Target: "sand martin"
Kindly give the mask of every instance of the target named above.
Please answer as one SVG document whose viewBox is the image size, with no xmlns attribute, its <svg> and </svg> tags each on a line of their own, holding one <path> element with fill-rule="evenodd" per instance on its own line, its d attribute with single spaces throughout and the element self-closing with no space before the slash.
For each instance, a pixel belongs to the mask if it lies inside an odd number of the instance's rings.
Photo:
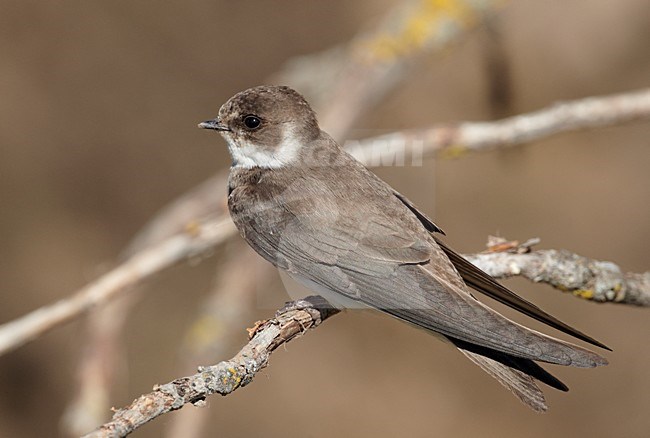
<svg viewBox="0 0 650 438">
<path fill-rule="evenodd" d="M 217 118 L 198 124 L 202 128 L 217 130 L 226 140 L 232 160 L 228 186 L 228 203 L 231 216 L 241 235 L 257 253 L 296 280 L 319 294 L 342 304 L 360 304 L 374 308 L 433 333 L 447 340 L 535 411 L 544 411 L 547 407 L 543 395 L 533 378 L 566 392 L 567 387 L 533 361 L 587 368 L 608 364 L 606 359 L 586 349 L 527 328 L 506 318 L 476 299 L 469 289 L 483 293 L 553 327 L 589 343 L 605 348 L 603 344 L 561 322 L 517 295 L 471 264 L 440 240 L 442 230 L 410 201 L 372 173 L 340 147 L 328 134 L 320 130 L 315 113 L 300 94 L 286 86 L 259 86 L 236 94 L 221 107 Z"/>
</svg>

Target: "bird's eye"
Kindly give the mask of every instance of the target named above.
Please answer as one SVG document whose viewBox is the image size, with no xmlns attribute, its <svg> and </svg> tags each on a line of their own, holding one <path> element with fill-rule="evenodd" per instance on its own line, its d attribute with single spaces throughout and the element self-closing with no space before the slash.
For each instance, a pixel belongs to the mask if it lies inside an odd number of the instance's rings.
<svg viewBox="0 0 650 438">
<path fill-rule="evenodd" d="M 261 120 L 256 116 L 252 115 L 249 115 L 244 117 L 243 122 L 246 127 L 250 129 L 254 129 L 258 128 L 261 124 Z"/>
</svg>

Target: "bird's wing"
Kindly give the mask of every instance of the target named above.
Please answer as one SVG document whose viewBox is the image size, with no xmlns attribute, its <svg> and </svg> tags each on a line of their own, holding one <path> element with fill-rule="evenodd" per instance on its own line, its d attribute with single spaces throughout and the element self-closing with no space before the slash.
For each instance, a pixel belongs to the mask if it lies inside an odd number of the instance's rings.
<svg viewBox="0 0 650 438">
<path fill-rule="evenodd" d="M 400 193 L 393 189 L 392 190 L 393 194 L 411 211 L 422 224 L 426 230 L 432 233 L 439 233 L 443 235 L 447 234 L 439 227 L 425 214 L 418 209 L 410 200 Z"/>
<path fill-rule="evenodd" d="M 397 317 L 422 327 L 456 339 L 518 357 L 580 367 L 592 367 L 605 364 L 605 360 L 597 355 L 580 347 L 557 340 L 514 323 L 478 301 L 438 274 L 440 266 L 436 261 L 421 265 L 403 265 L 396 269 L 393 275 L 383 278 L 349 272 L 349 276 L 358 287 L 361 301 L 385 311 Z"/>
<path fill-rule="evenodd" d="M 609 347 L 552 316 L 532 303 L 519 296 L 498 282 L 492 277 L 468 261 L 450 248 L 443 242 L 439 239 L 435 238 L 436 241 L 446 254 L 465 282 L 468 285 L 477 291 L 486 295 L 514 309 L 549 326 L 589 343 L 611 351 Z"/>
<path fill-rule="evenodd" d="M 330 189 L 323 191 L 317 199 L 321 209 L 315 209 L 306 202 L 288 202 L 283 206 L 292 216 L 285 224 L 286 238 L 278 239 L 278 253 L 282 255 L 287 270 L 298 278 L 306 278 L 315 283 L 421 327 L 449 337 L 524 358 L 580 367 L 590 367 L 606 364 L 605 359 L 587 350 L 528 329 L 507 319 L 478 301 L 472 298 L 447 256 L 404 204 L 395 197 L 374 199 L 376 191 L 365 192 L 363 199 L 351 194 L 346 198 L 339 194 L 329 197 Z M 359 202 L 364 202 L 366 215 L 362 217 L 341 212 L 354 212 Z"/>
<path fill-rule="evenodd" d="M 602 343 L 561 321 L 541 309 L 532 303 L 519 296 L 498 282 L 492 277 L 468 261 L 444 243 L 438 237 L 434 236 L 435 241 L 444 251 L 467 285 L 475 290 L 551 327 L 596 346 L 612 351 L 611 349 Z M 444 231 L 439 227 L 425 214 L 418 209 L 413 203 L 400 193 L 393 189 L 394 194 L 416 217 L 427 231 L 445 235 Z"/>
</svg>

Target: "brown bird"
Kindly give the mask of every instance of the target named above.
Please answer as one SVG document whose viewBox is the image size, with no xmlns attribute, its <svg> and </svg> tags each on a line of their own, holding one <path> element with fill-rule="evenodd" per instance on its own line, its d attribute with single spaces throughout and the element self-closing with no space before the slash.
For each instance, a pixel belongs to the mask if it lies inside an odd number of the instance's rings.
<svg viewBox="0 0 650 438">
<path fill-rule="evenodd" d="M 535 411 L 545 411 L 547 407 L 543 394 L 533 378 L 565 392 L 568 387 L 533 361 L 588 368 L 607 364 L 606 359 L 586 349 L 524 327 L 506 318 L 479 301 L 470 292 L 470 287 L 572 336 L 604 348 L 603 344 L 559 321 L 498 283 L 441 242 L 435 234 L 442 230 L 404 196 L 389 186 L 342 149 L 328 134 L 320 130 L 315 113 L 299 93 L 285 86 L 260 86 L 238 93 L 222 106 L 216 119 L 200 123 L 200 127 L 219 131 L 226 141 L 233 160 L 228 185 L 228 203 L 231 216 L 241 235 L 257 253 L 307 287 L 343 306 L 359 305 L 372 307 L 443 337 Z"/>
</svg>

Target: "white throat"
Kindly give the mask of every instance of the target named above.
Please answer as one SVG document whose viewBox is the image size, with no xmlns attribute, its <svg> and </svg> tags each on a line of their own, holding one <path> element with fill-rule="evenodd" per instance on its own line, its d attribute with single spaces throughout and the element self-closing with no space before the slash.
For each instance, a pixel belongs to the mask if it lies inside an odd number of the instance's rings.
<svg viewBox="0 0 650 438">
<path fill-rule="evenodd" d="M 269 150 L 250 142 L 242 141 L 236 141 L 231 135 L 226 133 L 224 136 L 228 144 L 229 151 L 233 160 L 233 167 L 249 169 L 256 167 L 271 169 L 276 168 L 280 168 L 289 165 L 297 159 L 299 151 L 302 146 L 297 138 L 293 134 L 293 130 L 287 129 L 284 133 L 283 141 L 273 150 Z"/>
</svg>

